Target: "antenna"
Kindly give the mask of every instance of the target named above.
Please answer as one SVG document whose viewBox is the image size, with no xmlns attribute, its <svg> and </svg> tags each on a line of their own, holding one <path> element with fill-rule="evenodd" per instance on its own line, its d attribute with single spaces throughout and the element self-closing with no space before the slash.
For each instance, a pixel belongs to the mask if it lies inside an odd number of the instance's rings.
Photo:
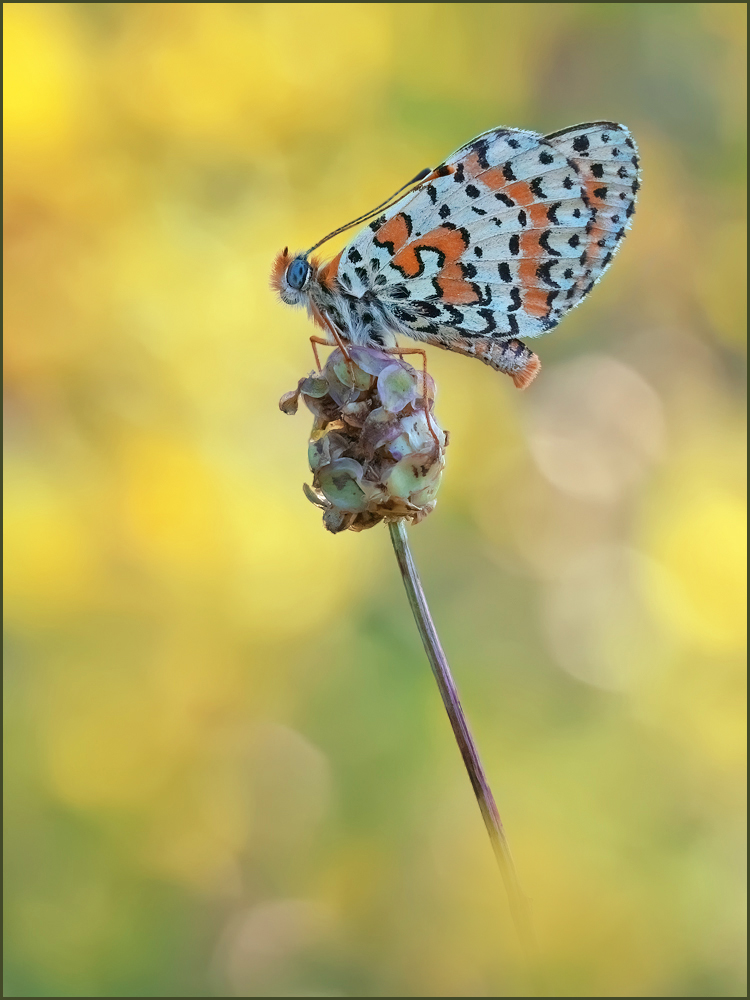
<svg viewBox="0 0 750 1000">
<path fill-rule="evenodd" d="M 345 231 L 355 225 L 366 220 L 382 209 L 389 206 L 394 199 L 406 189 L 423 180 L 433 172 L 431 168 L 424 168 L 410 181 L 398 190 L 382 203 L 366 213 L 333 231 L 320 240 L 303 255 L 305 258 L 316 249 L 331 238 Z"/>
</svg>

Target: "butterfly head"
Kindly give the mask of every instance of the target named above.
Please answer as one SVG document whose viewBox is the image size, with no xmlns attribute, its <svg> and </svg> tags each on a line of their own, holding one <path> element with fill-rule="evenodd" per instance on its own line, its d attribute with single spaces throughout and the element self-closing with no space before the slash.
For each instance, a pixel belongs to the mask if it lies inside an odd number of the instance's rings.
<svg viewBox="0 0 750 1000">
<path fill-rule="evenodd" d="M 287 247 L 277 257 L 274 263 L 271 278 L 271 285 L 277 291 L 284 302 L 291 305 L 305 305 L 309 298 L 311 286 L 314 282 L 317 269 L 314 263 L 310 263 L 304 254 L 290 255 Z"/>
</svg>

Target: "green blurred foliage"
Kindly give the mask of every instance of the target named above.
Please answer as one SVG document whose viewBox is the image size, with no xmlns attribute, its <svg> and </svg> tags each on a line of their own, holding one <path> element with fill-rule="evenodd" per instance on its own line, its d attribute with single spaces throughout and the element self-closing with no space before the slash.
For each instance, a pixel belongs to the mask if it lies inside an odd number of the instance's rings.
<svg viewBox="0 0 750 1000">
<path fill-rule="evenodd" d="M 285 245 L 307 246 L 482 130 L 498 125 L 553 131 L 584 120 L 622 120 L 637 137 L 643 160 L 643 188 L 633 230 L 606 280 L 539 348 L 544 371 L 526 394 L 482 365 L 432 349 L 428 364 L 440 387 L 437 414 L 452 436 L 438 510 L 412 532 L 415 554 L 534 908 L 549 996 L 744 996 L 741 872 L 743 849 L 744 452 L 743 447 L 745 4 L 471 4 L 5 3 L 6 296 L 6 996 L 519 996 L 525 989 L 521 962 L 486 836 L 410 616 L 384 529 L 330 537 L 305 499 L 307 418 L 280 415 L 276 400 L 311 368 L 308 319 L 276 302 L 266 283 L 273 254 Z"/>
</svg>

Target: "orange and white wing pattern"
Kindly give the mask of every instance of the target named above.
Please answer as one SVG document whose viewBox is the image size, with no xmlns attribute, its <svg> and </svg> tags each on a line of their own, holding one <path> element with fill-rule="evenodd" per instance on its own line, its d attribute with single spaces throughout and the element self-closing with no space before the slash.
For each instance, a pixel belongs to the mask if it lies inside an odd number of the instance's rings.
<svg viewBox="0 0 750 1000">
<path fill-rule="evenodd" d="M 545 137 L 529 131 L 502 129 L 490 130 L 459 149 L 434 171 L 419 188 L 399 201 L 357 235 L 330 266 L 344 295 L 377 313 L 377 326 L 388 321 L 407 335 L 451 350 L 484 356 L 481 340 L 501 341 L 536 337 L 555 327 L 566 312 L 581 301 L 608 267 L 630 223 L 639 186 L 637 149 L 626 127 L 609 121 L 578 125 Z"/>
</svg>

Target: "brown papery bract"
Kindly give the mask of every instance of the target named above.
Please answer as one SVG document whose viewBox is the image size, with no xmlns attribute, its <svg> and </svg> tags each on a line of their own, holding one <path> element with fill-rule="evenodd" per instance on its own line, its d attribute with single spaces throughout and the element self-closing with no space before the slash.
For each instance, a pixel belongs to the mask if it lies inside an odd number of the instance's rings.
<svg viewBox="0 0 750 1000">
<path fill-rule="evenodd" d="M 338 348 L 332 352 L 321 372 L 299 380 L 297 388 L 281 397 L 280 408 L 287 413 L 296 413 L 300 397 L 315 416 L 309 446 L 309 462 L 313 477 L 312 487 L 305 485 L 306 497 L 323 511 L 324 526 L 334 534 L 347 529 L 361 531 L 383 521 L 406 519 L 416 524 L 434 509 L 445 458 L 446 435 L 437 425 L 433 415 L 434 383 L 402 359 L 371 347 L 348 347 L 348 360 Z"/>
</svg>

